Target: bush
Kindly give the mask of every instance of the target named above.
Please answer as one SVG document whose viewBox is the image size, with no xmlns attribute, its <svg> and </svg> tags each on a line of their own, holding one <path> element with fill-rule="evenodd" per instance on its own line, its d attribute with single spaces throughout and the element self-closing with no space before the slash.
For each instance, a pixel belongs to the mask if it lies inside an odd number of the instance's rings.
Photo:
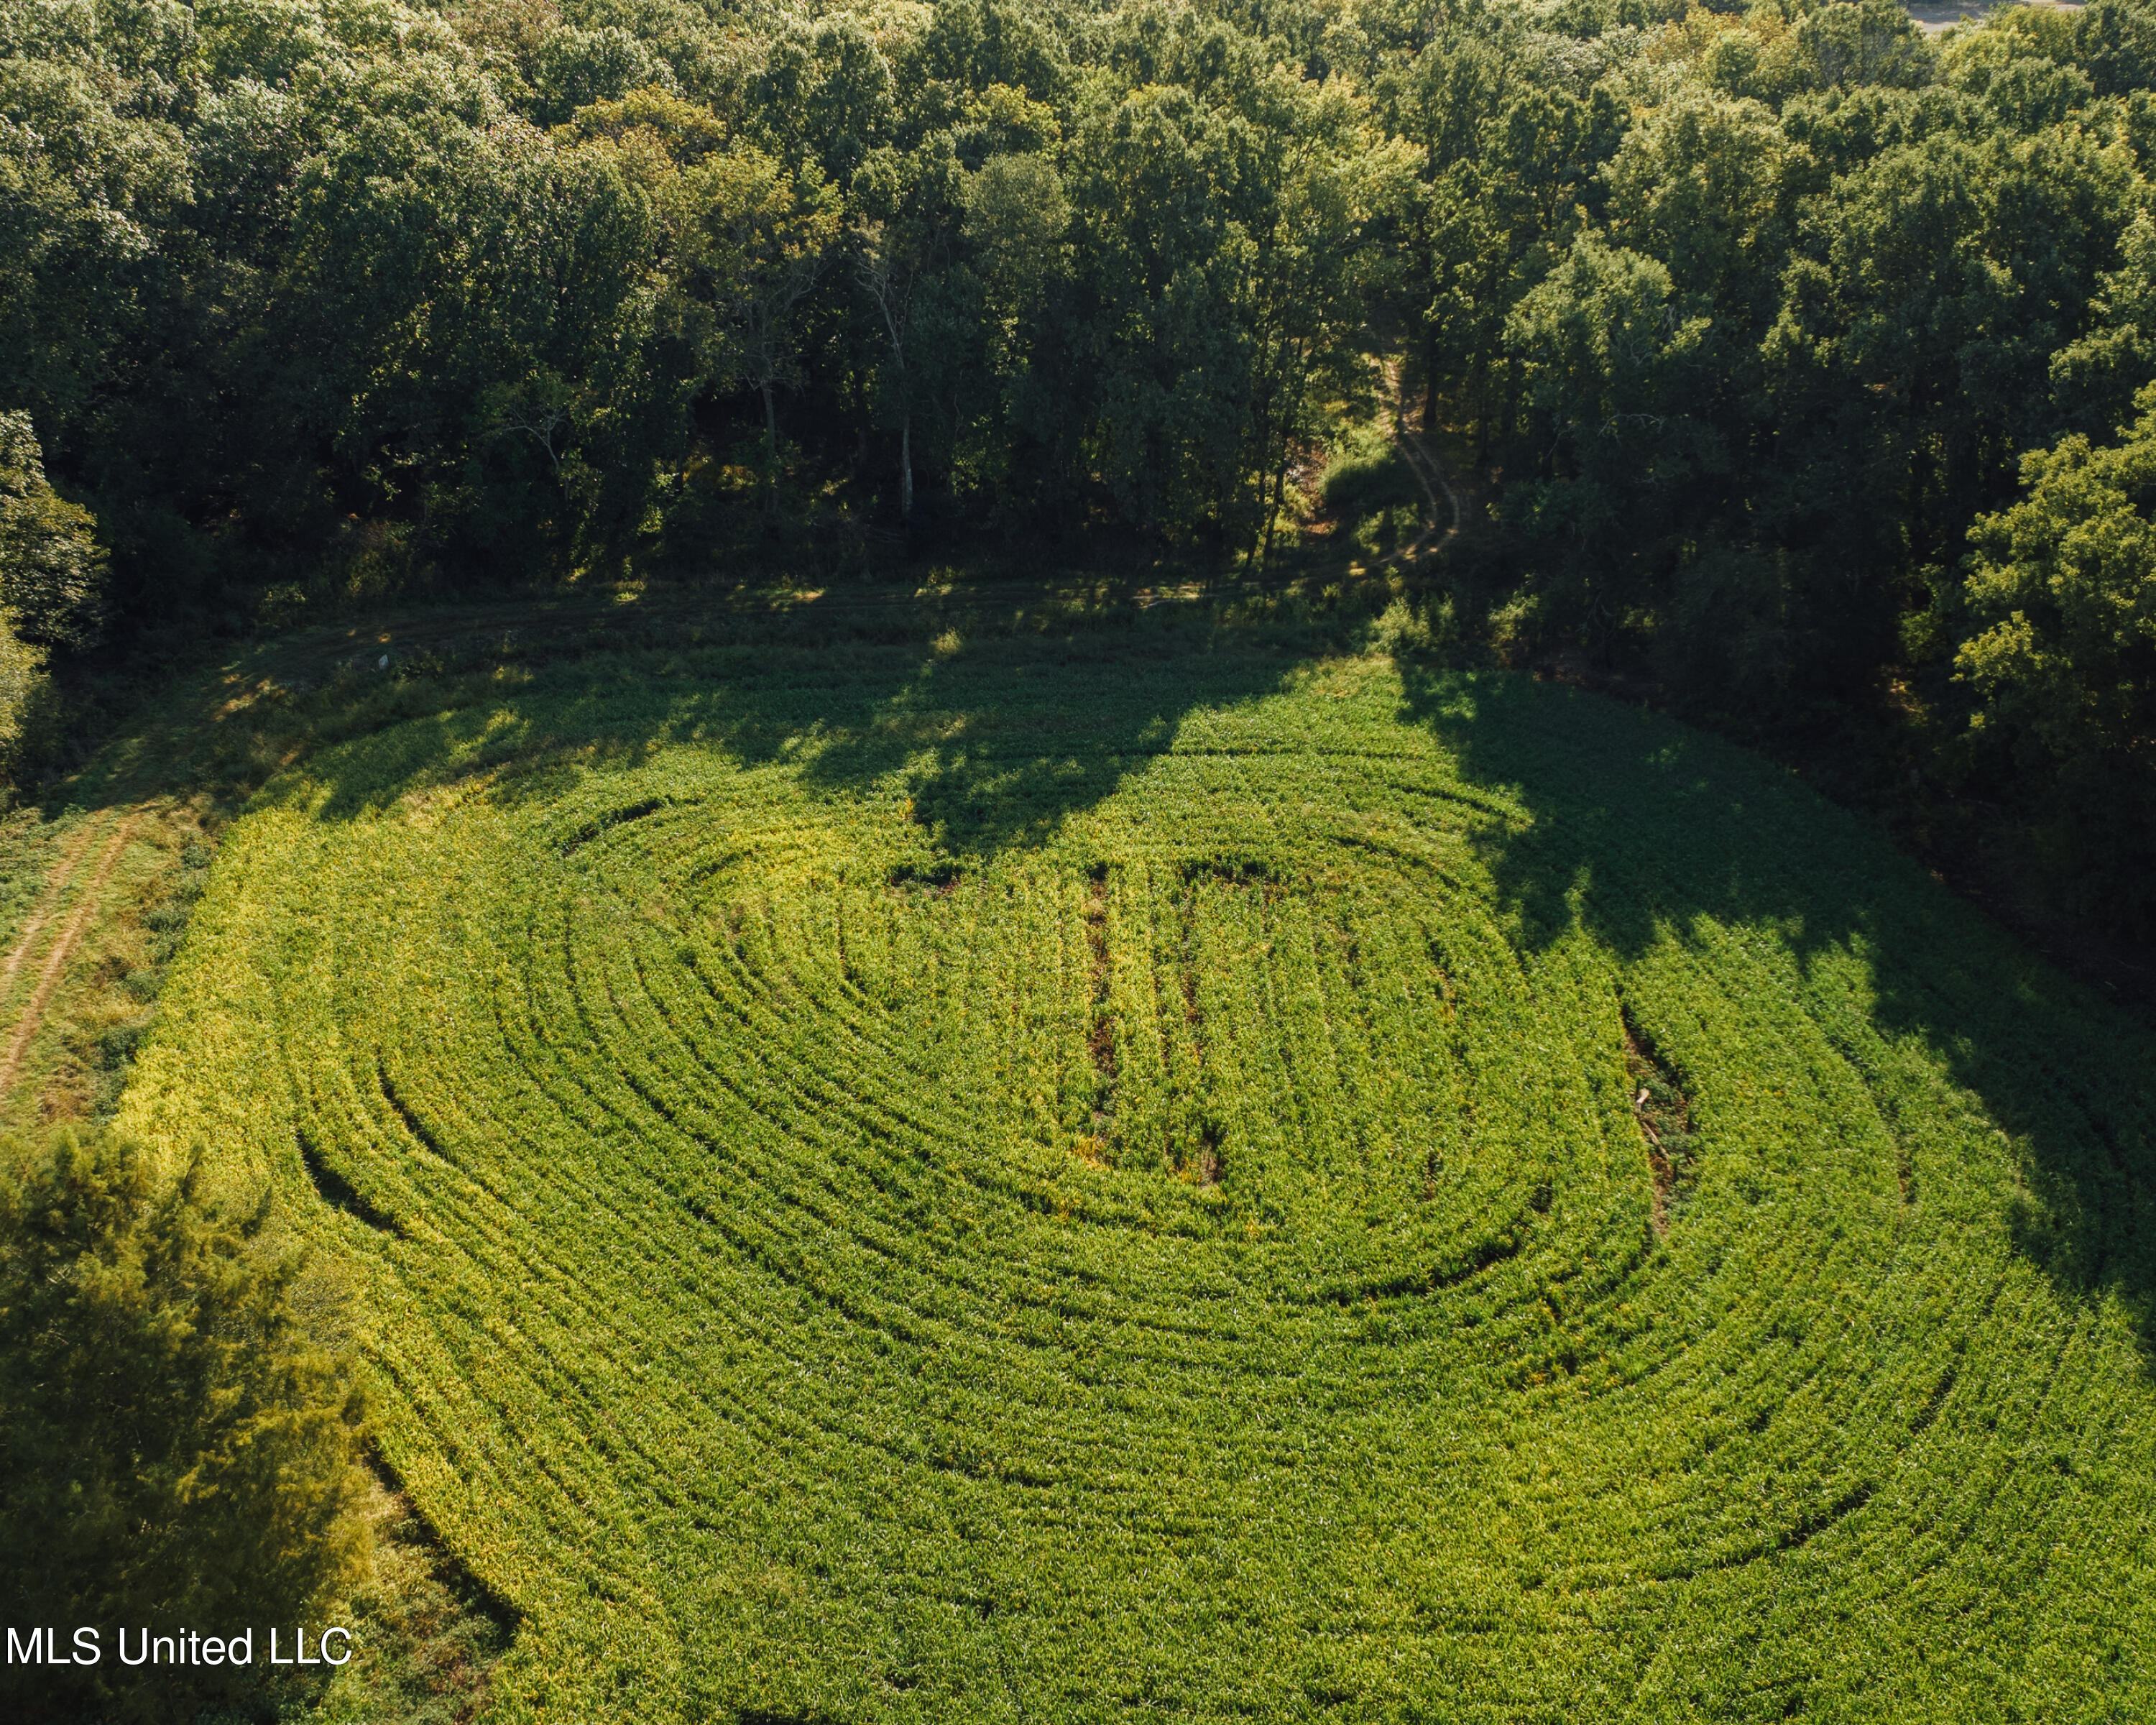
<svg viewBox="0 0 2156 1725">
<path fill-rule="evenodd" d="M 267 1241 L 268 1201 L 239 1215 L 204 1199 L 197 1164 L 176 1183 L 159 1179 L 142 1153 L 121 1140 L 62 1133 L 40 1154 L 18 1142 L 0 1147 L 0 1611 L 15 1625 L 98 1625 L 104 1656 L 92 1666 L 0 1667 L 0 1693 L 13 1717 L 191 1717 L 208 1686 L 188 1691 L 182 1678 L 235 1681 L 230 1672 L 121 1666 L 112 1631 L 226 1633 L 296 1623 L 366 1570 L 369 1534 L 360 1512 L 367 1479 L 357 1457 L 362 1406 L 346 1368 L 308 1339 L 294 1305 L 303 1260 Z"/>
<path fill-rule="evenodd" d="M 1389 444 L 1377 449 L 1356 452 L 1335 459 L 1325 470 L 1322 484 L 1322 500 L 1326 514 L 1352 525 L 1371 515 L 1404 506 L 1419 508 L 1427 502 L 1410 467 L 1397 449 Z"/>
</svg>

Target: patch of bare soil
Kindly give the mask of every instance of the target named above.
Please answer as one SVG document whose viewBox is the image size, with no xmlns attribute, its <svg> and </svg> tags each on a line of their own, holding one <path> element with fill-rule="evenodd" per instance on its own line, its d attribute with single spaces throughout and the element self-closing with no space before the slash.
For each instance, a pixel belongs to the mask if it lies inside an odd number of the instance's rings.
<svg viewBox="0 0 2156 1725">
<path fill-rule="evenodd" d="M 1628 1009 L 1620 1008 L 1630 1106 L 1645 1143 L 1654 1185 L 1653 1226 L 1657 1237 L 1666 1235 L 1674 1212 L 1681 1207 L 1697 1178 L 1697 1163 L 1691 1125 L 1691 1101 L 1674 1068 L 1659 1055 L 1653 1044 L 1637 1027 Z"/>
</svg>

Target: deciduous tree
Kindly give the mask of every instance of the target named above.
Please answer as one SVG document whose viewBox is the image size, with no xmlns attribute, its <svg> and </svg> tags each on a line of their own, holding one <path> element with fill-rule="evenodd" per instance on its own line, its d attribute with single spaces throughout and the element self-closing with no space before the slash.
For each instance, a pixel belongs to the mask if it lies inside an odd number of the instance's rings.
<svg viewBox="0 0 2156 1725">
<path fill-rule="evenodd" d="M 206 1196 L 199 1162 L 171 1178 L 128 1142 L 64 1131 L 43 1151 L 14 1142 L 0 1147 L 0 1609 L 10 1623 L 218 1632 L 305 1620 L 309 1611 L 364 1571 L 369 1537 L 359 1512 L 367 1479 L 357 1456 L 363 1409 L 349 1368 L 309 1337 L 294 1307 L 303 1260 L 273 1245 L 267 1199 L 235 1211 Z M 179 1717 L 188 1687 L 171 1666 L 144 1673 L 139 1690 L 110 1650 L 96 1665 L 0 1669 L 15 1705 L 77 1717 L 111 1711 Z"/>
</svg>

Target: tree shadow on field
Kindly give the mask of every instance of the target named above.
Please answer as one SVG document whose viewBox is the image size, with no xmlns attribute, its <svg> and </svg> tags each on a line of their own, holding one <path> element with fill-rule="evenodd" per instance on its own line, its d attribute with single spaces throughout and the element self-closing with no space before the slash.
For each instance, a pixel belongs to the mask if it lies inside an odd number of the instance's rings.
<svg viewBox="0 0 2156 1725">
<path fill-rule="evenodd" d="M 1153 620 L 1128 614 L 1079 620 L 1069 629 L 1008 629 L 865 639 L 817 628 L 814 616 L 693 646 L 604 654 L 551 667 L 526 691 L 490 694 L 447 710 L 400 714 L 341 758 L 317 757 L 307 764 L 321 819 L 349 819 L 413 789 L 491 772 L 490 796 L 507 803 L 542 803 L 594 773 L 633 770 L 673 745 L 716 747 L 747 768 L 790 763 L 809 790 L 901 800 L 926 839 L 957 862 L 1045 843 L 1070 816 L 1097 805 L 1151 759 L 1172 749 L 1182 721 L 1194 710 L 1227 707 L 1280 691 L 1322 644 L 1310 630 L 1222 629 L 1204 617 Z"/>
<path fill-rule="evenodd" d="M 2071 1299 L 2115 1293 L 2132 1317 L 2146 1367 L 2156 1370 L 2156 1039 L 2143 1024 L 2051 968 L 1982 913 L 1952 896 L 1878 833 L 1757 755 L 1606 697 L 1505 676 L 1466 675 L 1403 662 L 1404 719 L 1431 729 L 1475 781 L 1507 787 L 1533 817 L 1523 831 L 1484 839 L 1484 857 L 1522 943 L 1543 948 L 1578 924 L 1629 963 L 1672 931 L 1681 938 L 1704 918 L 1732 927 L 1769 924 L 1787 940 L 1805 975 L 1828 952 L 1855 952 L 1871 972 L 1870 1021 L 1887 1041 L 1916 1036 L 1983 1105 L 1994 1124 L 2026 1147 L 2021 1186 L 2005 1219 L 2015 1244 Z M 1875 1056 L 1819 1026 L 1862 1073 Z M 1873 1090 L 1890 1129 L 1901 1132 L 1890 1099 Z"/>
<path fill-rule="evenodd" d="M 999 641 L 932 656 L 851 725 L 829 737 L 803 768 L 803 781 L 814 788 L 853 792 L 897 791 L 908 802 L 911 819 L 940 851 L 962 862 L 1048 842 L 1069 819 L 1106 800 L 1130 775 L 1173 747 L 1182 722 L 1193 711 L 1224 708 L 1280 692 L 1304 658 L 1227 637 L 1107 637 L 1024 645 Z"/>
<path fill-rule="evenodd" d="M 2025 1150 L 2020 1197 L 2009 1220 L 2019 1247 L 2070 1295 L 2115 1292 L 2131 1311 L 2150 1357 L 2156 1346 L 2156 1036 L 2043 963 L 1981 913 L 1952 896 L 1873 829 L 1749 752 L 1605 698 L 1505 675 L 1450 672 L 1403 659 L 1404 721 L 1430 729 L 1475 782 L 1507 788 L 1532 819 L 1517 834 L 1485 833 L 1486 860 L 1522 942 L 1543 947 L 1579 924 L 1627 962 L 1702 922 L 1774 927 L 1804 968 L 1835 952 L 1859 954 L 1874 990 L 1862 1013 L 1886 1040 L 1917 1037 Z M 1276 695 L 1318 656 L 1350 644 L 1340 629 L 1222 624 L 1209 614 L 1075 616 L 1052 622 L 902 613 L 866 628 L 811 608 L 779 623 L 654 637 L 553 662 L 521 691 L 477 680 L 382 706 L 362 747 L 308 762 L 325 819 L 348 818 L 428 781 L 501 768 L 490 795 L 538 803 L 596 772 L 634 768 L 676 743 L 718 747 L 744 765 L 791 764 L 809 789 L 904 803 L 923 839 L 957 864 L 1042 843 L 1172 747 L 1188 716 Z M 1836 1045 L 1862 1072 L 1877 1050 L 1851 1044 L 1845 1024 Z"/>
</svg>

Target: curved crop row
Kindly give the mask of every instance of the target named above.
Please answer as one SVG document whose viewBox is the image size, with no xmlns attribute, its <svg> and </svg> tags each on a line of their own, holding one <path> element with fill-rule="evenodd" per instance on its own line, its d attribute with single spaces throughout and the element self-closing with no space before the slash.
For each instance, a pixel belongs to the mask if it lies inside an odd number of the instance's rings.
<svg viewBox="0 0 2156 1725">
<path fill-rule="evenodd" d="M 563 669 L 497 711 L 449 713 L 323 755 L 233 832 L 129 1105 L 133 1125 L 173 1142 L 206 1134 L 273 1177 L 359 1280 L 395 1466 L 459 1550 L 526 1615 L 503 1687 L 507 1714 L 827 1719 L 2111 1716 L 2149 1691 L 2153 1401 L 2143 1353 L 2150 1103 L 2146 1038 L 2042 973 L 1842 819 L 1742 757 L 1630 712 L 1508 682 L 1425 680 L 1378 659 L 1283 672 L 1257 653 L 1112 666 L 1043 653 L 912 666 L 895 649 L 838 682 L 781 655 L 708 656 L 634 680 Z"/>
</svg>

